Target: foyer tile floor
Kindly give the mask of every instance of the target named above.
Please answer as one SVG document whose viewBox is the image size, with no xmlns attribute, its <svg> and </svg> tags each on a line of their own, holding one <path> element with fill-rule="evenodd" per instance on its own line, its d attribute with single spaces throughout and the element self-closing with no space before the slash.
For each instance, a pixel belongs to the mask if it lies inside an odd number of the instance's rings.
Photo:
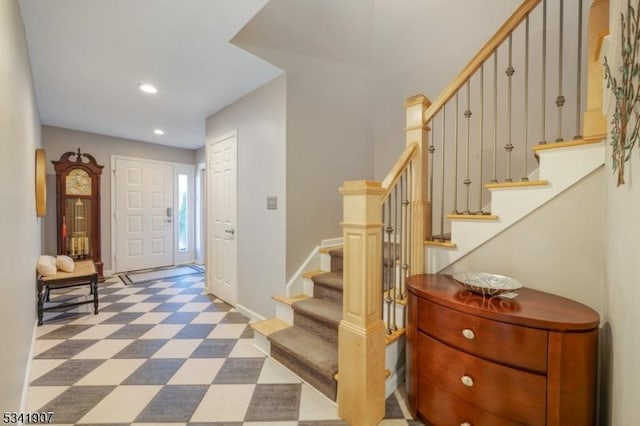
<svg viewBox="0 0 640 426">
<path fill-rule="evenodd" d="M 100 313 L 93 316 L 88 305 L 45 313 L 45 324 L 37 329 L 27 407 L 27 411 L 54 411 L 53 424 L 92 424 L 233 425 L 332 426 L 345 424 L 338 419 L 336 406 L 277 363 L 254 348 L 248 319 L 223 302 L 205 294 L 203 273 L 166 280 L 126 286 L 116 277 L 107 280 L 99 289 Z M 421 425 L 410 419 L 400 393 L 396 392 L 387 399 L 386 419 L 380 425 Z M 51 303 L 58 303 L 73 297 L 88 297 L 86 289 L 81 288 L 63 294 L 51 293 Z"/>
</svg>

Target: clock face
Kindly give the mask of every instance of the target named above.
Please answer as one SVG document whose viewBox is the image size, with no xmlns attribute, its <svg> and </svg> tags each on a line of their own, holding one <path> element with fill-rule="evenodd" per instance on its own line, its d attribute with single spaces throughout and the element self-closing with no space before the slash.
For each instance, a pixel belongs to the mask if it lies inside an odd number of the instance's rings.
<svg viewBox="0 0 640 426">
<path fill-rule="evenodd" d="M 92 187 L 91 183 L 91 178 L 85 170 L 81 169 L 74 169 L 69 172 L 66 178 L 66 195 L 91 195 L 91 191 Z"/>
</svg>

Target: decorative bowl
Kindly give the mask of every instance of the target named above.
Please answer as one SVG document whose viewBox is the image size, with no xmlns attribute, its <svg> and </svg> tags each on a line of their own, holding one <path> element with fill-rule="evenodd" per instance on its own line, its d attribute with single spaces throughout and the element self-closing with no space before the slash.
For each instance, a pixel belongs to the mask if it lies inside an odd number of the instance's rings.
<svg viewBox="0 0 640 426">
<path fill-rule="evenodd" d="M 523 287 L 522 283 L 512 278 L 500 275 L 483 272 L 461 272 L 452 275 L 455 280 L 463 287 L 473 292 L 484 295 L 497 295 L 506 292 L 514 291 Z"/>
</svg>

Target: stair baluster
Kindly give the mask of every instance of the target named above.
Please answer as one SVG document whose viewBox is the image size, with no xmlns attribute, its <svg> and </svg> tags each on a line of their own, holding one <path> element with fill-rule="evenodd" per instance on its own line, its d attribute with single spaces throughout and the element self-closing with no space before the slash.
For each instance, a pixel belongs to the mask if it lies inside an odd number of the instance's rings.
<svg viewBox="0 0 640 426">
<path fill-rule="evenodd" d="M 559 5 L 559 26 L 558 69 L 558 94 L 556 99 L 557 113 L 557 135 L 556 142 L 564 141 L 562 134 L 562 109 L 565 103 L 565 98 L 563 95 L 563 54 L 564 22 L 564 0 L 560 0 Z"/>
<path fill-rule="evenodd" d="M 547 68 L 546 64 L 547 60 L 547 0 L 543 0 L 543 6 L 542 17 L 543 21 L 542 32 L 542 43 L 541 78 L 542 76 L 541 85 L 541 139 L 539 144 L 546 144 L 546 78 Z"/>
<path fill-rule="evenodd" d="M 498 129 L 498 80 L 497 76 L 498 68 L 498 51 L 496 48 L 493 54 L 493 69 L 494 73 L 493 78 L 493 91 L 494 89 L 493 98 L 493 154 L 492 183 L 497 183 L 497 151 Z"/>
<path fill-rule="evenodd" d="M 397 297 L 398 300 L 404 300 L 406 297 L 406 280 L 408 277 L 408 250 L 410 246 L 408 242 L 409 235 L 408 216 L 409 201 L 407 197 L 407 172 L 405 171 L 401 177 L 401 188 L 402 206 L 401 227 L 402 231 L 401 246 L 401 254 L 402 252 L 400 263 L 402 271 L 401 272 L 401 276 L 400 291 Z"/>
<path fill-rule="evenodd" d="M 466 205 L 465 209 L 464 214 L 471 214 L 469 207 L 469 194 L 471 182 L 469 173 L 470 167 L 470 136 L 471 138 L 470 124 L 472 113 L 470 103 L 471 103 L 470 86 L 470 80 L 468 80 L 466 86 L 467 108 L 464 113 L 464 115 L 466 122 L 466 134 L 467 138 L 466 145 L 466 171 L 465 178 L 463 182 L 465 186 L 466 190 Z"/>
<path fill-rule="evenodd" d="M 445 213 L 444 215 L 445 203 L 445 174 L 446 170 L 445 163 L 445 146 L 446 124 L 446 104 L 442 108 L 442 124 L 441 153 L 441 168 L 442 172 L 441 187 L 442 185 L 441 191 L 440 226 L 440 241 L 445 241 L 444 225 L 444 221 Z"/>
<path fill-rule="evenodd" d="M 510 33 L 508 41 L 508 66 L 505 72 L 508 78 L 507 83 L 507 130 L 508 134 L 507 139 L 507 144 L 505 147 L 507 154 L 507 176 L 505 180 L 507 182 L 512 182 L 512 152 L 514 148 L 512 141 L 512 78 L 515 72 L 515 70 L 512 64 L 512 46 L 513 34 Z"/>
<path fill-rule="evenodd" d="M 433 139 L 435 134 L 435 127 L 433 121 L 431 123 L 432 130 L 430 140 L 430 144 L 428 149 L 429 155 L 429 185 L 428 200 L 431 205 L 434 199 L 434 158 L 435 148 Z M 432 225 L 429 229 L 429 234 L 427 238 L 429 240 L 434 240 L 433 229 Z M 406 193 L 403 197 L 404 201 L 406 197 Z"/>
<path fill-rule="evenodd" d="M 480 69 L 480 83 L 479 87 L 480 93 L 480 150 L 479 158 L 478 177 L 478 208 L 477 213 L 481 215 L 484 214 L 483 207 L 483 177 L 484 131 L 484 62 Z"/>
<path fill-rule="evenodd" d="M 386 334 L 391 334 L 392 330 L 390 321 L 391 315 L 391 308 L 392 300 L 391 295 L 392 269 L 388 264 L 388 260 L 391 259 L 391 247 L 390 243 L 393 232 L 393 227 L 391 226 L 392 220 L 392 211 L 391 194 L 385 202 L 387 209 L 385 233 L 386 231 L 386 237 L 383 241 L 382 260 L 383 268 L 386 272 L 386 279 L 383 280 L 383 294 L 386 294 L 385 300 L 387 313 L 385 327 Z"/>
<path fill-rule="evenodd" d="M 525 155 L 523 155 L 523 174 L 521 180 L 524 182 L 529 181 L 528 174 L 528 133 L 528 124 L 529 84 L 529 46 L 530 24 L 528 15 L 525 21 L 525 50 L 524 79 L 524 149 Z"/>
<path fill-rule="evenodd" d="M 393 257 L 390 261 L 390 268 L 393 272 L 393 281 L 389 290 L 389 292 L 392 298 L 392 304 L 391 311 L 392 315 L 389 319 L 391 325 L 390 328 L 392 332 L 398 329 L 396 321 L 397 289 L 398 289 L 400 276 L 398 266 L 398 260 L 400 256 L 399 250 L 401 241 L 398 241 L 399 235 L 398 231 L 402 226 L 401 220 L 399 224 L 399 214 L 401 211 L 401 200 L 398 194 L 399 185 L 397 183 L 394 187 L 393 195 L 394 205 L 394 233 L 392 242 L 389 243 L 393 245 Z"/>
<path fill-rule="evenodd" d="M 459 129 L 459 91 L 456 91 L 455 96 L 456 110 L 454 122 L 454 138 L 455 142 L 454 161 L 454 182 L 453 186 L 454 194 L 453 193 L 454 201 L 454 206 L 452 214 L 461 214 L 458 210 L 458 163 Z"/>
<path fill-rule="evenodd" d="M 583 8 L 582 1 L 578 0 L 578 29 L 577 52 L 576 101 L 576 131 L 574 139 L 581 139 L 582 137 L 581 114 L 580 114 L 582 107 L 581 103 L 582 81 L 582 43 L 583 33 L 582 29 L 583 25 Z"/>
</svg>

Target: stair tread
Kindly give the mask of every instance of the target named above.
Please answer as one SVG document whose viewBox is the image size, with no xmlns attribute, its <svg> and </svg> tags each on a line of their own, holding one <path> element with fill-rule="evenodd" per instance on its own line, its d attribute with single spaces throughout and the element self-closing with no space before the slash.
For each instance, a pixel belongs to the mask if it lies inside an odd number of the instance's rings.
<svg viewBox="0 0 640 426">
<path fill-rule="evenodd" d="M 453 249 L 457 248 L 456 244 L 454 243 L 450 240 L 438 241 L 440 240 L 426 240 L 424 243 L 425 246 L 434 247 L 444 248 L 449 249 Z"/>
<path fill-rule="evenodd" d="M 278 318 L 275 317 L 253 323 L 250 324 L 251 328 L 255 331 L 265 336 L 268 336 L 273 333 L 292 326 L 292 325 Z"/>
<path fill-rule="evenodd" d="M 268 337 L 270 341 L 299 360 L 304 360 L 309 367 L 327 377 L 333 377 L 338 370 L 338 351 L 337 346 L 329 343 L 325 340 L 306 331 L 299 327 L 294 326 L 274 333 Z"/>
<path fill-rule="evenodd" d="M 337 248 L 333 248 L 329 250 L 328 249 L 328 254 L 333 257 L 336 257 L 343 258 L 343 252 L 344 254 L 343 247 L 341 246 Z"/>
<path fill-rule="evenodd" d="M 339 272 L 327 272 L 315 275 L 311 278 L 316 285 L 321 285 L 342 291 L 343 287 L 343 276 L 341 271 Z"/>
<path fill-rule="evenodd" d="M 331 251 L 336 250 L 341 250 L 343 246 L 341 245 L 332 245 L 334 246 L 330 246 L 320 247 L 319 252 L 323 254 L 330 254 Z"/>
<path fill-rule="evenodd" d="M 451 220 L 467 220 L 488 221 L 493 221 L 498 220 L 498 216 L 490 214 L 465 214 L 461 213 L 459 214 L 449 214 L 445 217 Z"/>
<path fill-rule="evenodd" d="M 485 188 L 490 190 L 499 189 L 511 189 L 531 187 L 544 187 L 548 185 L 548 180 L 536 180 L 534 181 L 523 181 L 505 182 L 489 183 L 484 185 Z"/>
<path fill-rule="evenodd" d="M 299 295 L 289 297 L 281 295 L 276 295 L 272 296 L 272 300 L 282 303 L 286 305 L 290 306 L 294 303 L 303 300 L 308 299 L 310 296 L 303 294 L 297 294 Z"/>
<path fill-rule="evenodd" d="M 308 271 L 304 272 L 302 276 L 307 279 L 311 279 L 315 276 L 319 274 L 325 273 L 328 271 L 320 270 L 311 270 L 313 271 Z"/>
<path fill-rule="evenodd" d="M 314 298 L 311 298 L 295 303 L 292 306 L 295 313 L 301 313 L 305 315 L 310 316 L 324 322 L 331 323 L 337 327 L 342 318 L 342 306 L 330 300 Z"/>
</svg>

